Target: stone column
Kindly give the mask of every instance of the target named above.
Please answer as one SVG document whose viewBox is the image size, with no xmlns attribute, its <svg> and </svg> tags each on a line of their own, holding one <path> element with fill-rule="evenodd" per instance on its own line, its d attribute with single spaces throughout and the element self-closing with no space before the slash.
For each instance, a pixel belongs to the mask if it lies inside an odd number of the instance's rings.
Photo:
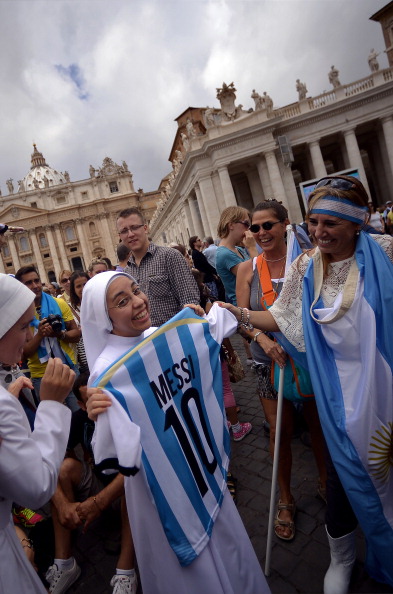
<svg viewBox="0 0 393 594">
<path fill-rule="evenodd" d="M 61 233 L 60 227 L 58 224 L 54 224 L 53 227 L 55 231 L 58 246 L 60 254 L 61 261 L 61 265 L 63 270 L 68 270 L 70 269 L 70 265 L 65 249 L 62 236 Z"/>
<path fill-rule="evenodd" d="M 0 255 L 0 273 L 6 273 L 5 271 L 3 259 L 1 253 Z"/>
<path fill-rule="evenodd" d="M 212 230 L 208 221 L 204 202 L 200 188 L 198 184 L 196 184 L 195 187 L 195 191 L 200 212 L 202 221 L 202 225 L 204 232 L 204 234 L 212 235 Z"/>
<path fill-rule="evenodd" d="M 222 166 L 218 168 L 218 172 L 220 180 L 223 193 L 224 200 L 224 204 L 220 205 L 222 207 L 222 211 L 225 207 L 232 206 L 237 206 L 237 202 L 228 170 L 226 166 Z"/>
<path fill-rule="evenodd" d="M 309 147 L 314 173 L 315 178 L 321 178 L 327 175 L 327 173 L 320 146 L 319 141 L 320 140 L 316 140 L 309 143 Z"/>
<path fill-rule="evenodd" d="M 270 151 L 265 154 L 268 171 L 272 189 L 274 198 L 278 201 L 282 202 L 285 207 L 289 210 L 289 206 L 279 168 L 276 157 L 274 151 Z"/>
<path fill-rule="evenodd" d="M 34 256 L 36 261 L 36 266 L 37 266 L 41 282 L 47 282 L 46 273 L 45 268 L 43 263 L 39 246 L 35 230 L 29 230 L 29 236 L 32 244 Z"/>
<path fill-rule="evenodd" d="M 61 265 L 58 256 L 56 247 L 53 236 L 51 227 L 48 225 L 44 227 L 47 234 L 49 246 L 49 247 L 56 276 L 57 280 L 58 279 L 61 271 Z"/>
<path fill-rule="evenodd" d="M 269 174 L 265 158 L 261 157 L 263 158 L 258 159 L 257 164 L 256 163 L 259 177 L 261 182 L 264 195 L 264 200 L 266 200 L 273 197 L 273 191 L 271 186 Z"/>
<path fill-rule="evenodd" d="M 202 223 L 198 212 L 196 206 L 195 200 L 192 196 L 188 196 L 188 200 L 184 202 L 189 211 L 192 223 L 192 230 L 194 235 L 196 234 L 203 239 L 204 233 Z"/>
<path fill-rule="evenodd" d="M 117 256 L 115 248 L 114 249 L 113 233 L 111 233 L 107 219 L 108 216 L 107 213 L 100 213 L 98 216 L 100 220 L 102 232 L 102 236 L 104 241 L 105 249 L 110 260 L 112 261 Z"/>
<path fill-rule="evenodd" d="M 360 175 L 360 179 L 370 197 L 370 192 L 364 168 L 354 128 L 343 132 L 349 160 L 350 167 L 357 168 Z"/>
<path fill-rule="evenodd" d="M 90 252 L 88 245 L 85 238 L 85 231 L 83 227 L 83 219 L 76 219 L 75 221 L 77 229 L 77 233 L 81 247 L 86 269 L 89 265 L 92 258 Z"/>
<path fill-rule="evenodd" d="M 210 234 L 214 237 L 217 233 L 217 227 L 220 217 L 220 210 L 217 201 L 212 180 L 210 176 L 199 180 L 199 186 L 206 215 L 208 226 L 211 232 Z"/>
<path fill-rule="evenodd" d="M 16 271 L 21 267 L 20 264 L 17 251 L 14 237 L 11 234 L 8 238 L 8 243 L 10 250 L 11 255 L 15 271 Z"/>
<path fill-rule="evenodd" d="M 393 177 L 393 120 L 392 116 L 388 116 L 381 119 L 383 130 L 389 161 L 391 173 Z"/>
</svg>

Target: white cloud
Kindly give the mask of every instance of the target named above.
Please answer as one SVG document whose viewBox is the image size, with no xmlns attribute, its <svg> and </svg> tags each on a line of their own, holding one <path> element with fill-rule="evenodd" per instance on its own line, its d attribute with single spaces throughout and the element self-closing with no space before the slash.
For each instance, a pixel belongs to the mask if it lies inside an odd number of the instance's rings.
<svg viewBox="0 0 393 594">
<path fill-rule="evenodd" d="M 306 82 L 310 94 L 316 95 L 329 88 L 327 74 L 332 63 L 339 69 L 342 82 L 349 82 L 368 75 L 367 56 L 371 47 L 381 51 L 384 47 L 380 25 L 367 19 L 385 4 L 385 0 L 191 0 L 187 1 L 113 0 L 109 3 L 98 0 L 20 0 L 16 2 L 3 0 L 0 4 L 0 50 L 7 59 L 0 62 L 0 106 L 2 117 L 0 184 L 4 192 L 6 178 L 20 179 L 28 172 L 33 140 L 51 165 L 59 170 L 68 170 L 73 180 L 88 177 L 88 165 L 100 166 L 104 157 L 109 156 L 118 162 L 126 159 L 137 186 L 153 191 L 171 166 L 167 160 L 176 130 L 175 118 L 189 106 L 218 105 L 215 88 L 233 81 L 237 89 L 237 102 L 248 108 L 254 106 L 250 95 L 253 87 L 260 93 L 266 90 L 278 106 L 297 101 L 295 86 L 296 77 Z M 381 66 L 387 67 L 386 55 L 380 55 Z"/>
</svg>

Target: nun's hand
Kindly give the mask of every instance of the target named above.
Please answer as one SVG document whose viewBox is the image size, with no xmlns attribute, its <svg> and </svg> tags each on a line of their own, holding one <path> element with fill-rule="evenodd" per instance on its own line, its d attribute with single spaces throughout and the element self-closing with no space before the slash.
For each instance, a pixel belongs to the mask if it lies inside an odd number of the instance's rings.
<svg viewBox="0 0 393 594">
<path fill-rule="evenodd" d="M 98 416 L 107 410 L 107 408 L 111 406 L 111 400 L 101 389 L 97 388 L 87 388 L 87 395 L 88 399 L 86 405 L 88 417 L 96 423 Z"/>
<path fill-rule="evenodd" d="M 52 400 L 63 403 L 66 398 L 72 389 L 75 377 L 75 372 L 67 365 L 62 363 L 61 359 L 57 358 L 49 358 L 44 375 L 42 379 L 40 390 L 40 400 Z"/>
<path fill-rule="evenodd" d="M 195 313 L 201 317 L 202 317 L 205 315 L 205 311 L 204 310 L 200 305 L 194 304 L 187 304 L 185 305 L 184 305 L 183 309 L 187 307 L 191 308 Z"/>
<path fill-rule="evenodd" d="M 33 385 L 30 379 L 25 376 L 22 376 L 18 378 L 8 386 L 8 391 L 17 398 L 19 398 L 20 393 L 23 388 L 33 389 Z"/>
</svg>

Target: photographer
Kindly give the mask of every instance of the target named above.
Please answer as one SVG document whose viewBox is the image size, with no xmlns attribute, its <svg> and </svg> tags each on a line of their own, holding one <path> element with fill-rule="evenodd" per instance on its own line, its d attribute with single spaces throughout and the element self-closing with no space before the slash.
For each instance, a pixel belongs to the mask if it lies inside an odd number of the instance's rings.
<svg viewBox="0 0 393 594">
<path fill-rule="evenodd" d="M 35 317 L 32 321 L 22 355 L 27 358 L 28 365 L 36 395 L 39 401 L 40 384 L 49 359 L 55 357 L 59 358 L 73 370 L 76 363 L 76 350 L 73 345 L 79 341 L 81 335 L 69 307 L 63 299 L 57 299 L 43 292 L 41 281 L 34 266 L 24 266 L 17 271 L 15 278 L 35 293 Z M 74 395 L 71 391 L 65 402 L 71 410 L 78 410 L 78 406 Z"/>
</svg>

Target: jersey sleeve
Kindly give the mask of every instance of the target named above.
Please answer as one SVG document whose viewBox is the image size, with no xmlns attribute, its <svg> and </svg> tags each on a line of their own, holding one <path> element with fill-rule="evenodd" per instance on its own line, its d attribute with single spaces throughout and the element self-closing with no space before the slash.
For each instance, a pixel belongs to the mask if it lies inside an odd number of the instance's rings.
<svg viewBox="0 0 393 594">
<path fill-rule="evenodd" d="M 213 338 L 220 344 L 222 343 L 223 339 L 230 336 L 236 332 L 238 323 L 234 315 L 229 312 L 228 310 L 221 307 L 216 303 L 215 303 L 210 310 L 206 317 L 209 323 L 210 332 Z"/>
<path fill-rule="evenodd" d="M 108 390 L 103 390 L 105 394 L 111 398 L 112 404 L 104 413 L 100 414 L 97 420 L 94 433 L 92 440 L 92 446 L 95 462 L 97 469 L 105 474 L 109 474 L 119 471 L 126 476 L 135 475 L 140 468 L 142 451 L 140 439 L 140 430 L 139 426 L 132 422 L 124 408 L 112 394 Z"/>
</svg>

